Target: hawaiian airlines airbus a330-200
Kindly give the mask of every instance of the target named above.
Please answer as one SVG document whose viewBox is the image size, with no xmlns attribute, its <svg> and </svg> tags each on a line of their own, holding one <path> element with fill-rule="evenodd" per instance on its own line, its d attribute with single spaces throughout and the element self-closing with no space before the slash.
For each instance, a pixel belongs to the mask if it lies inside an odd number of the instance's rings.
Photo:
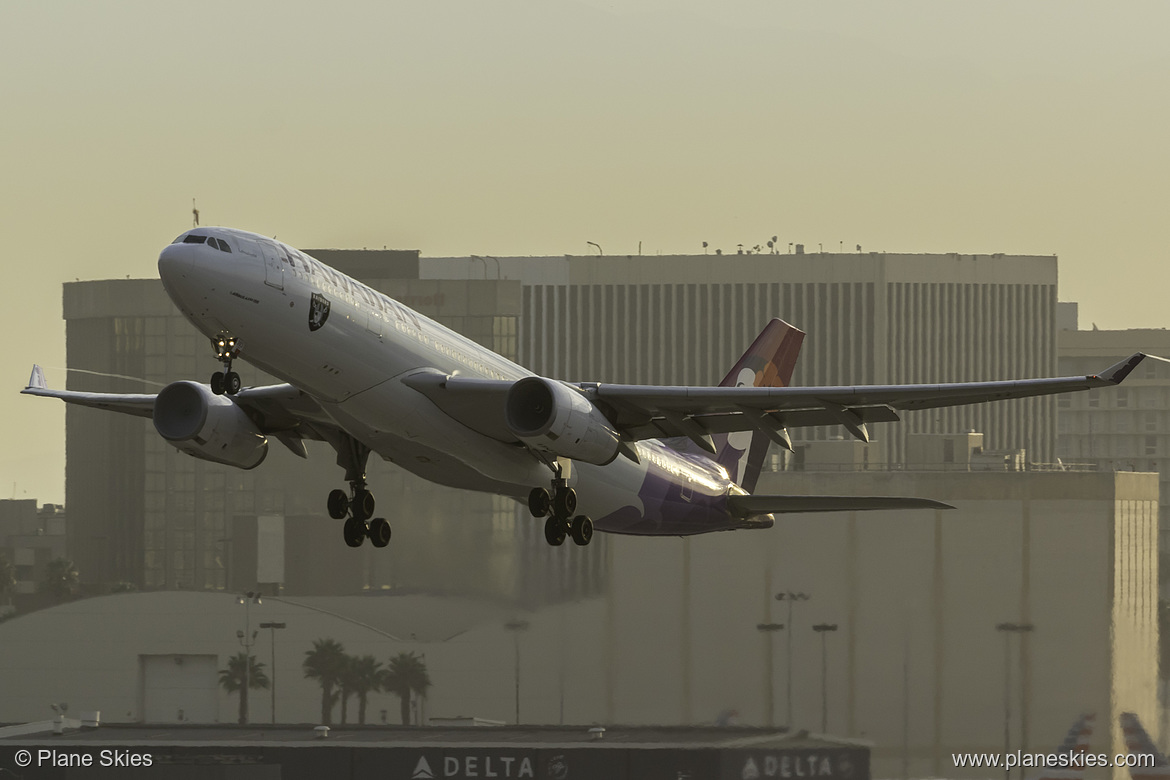
<svg viewBox="0 0 1170 780">
<path fill-rule="evenodd" d="M 344 541 L 355 548 L 368 537 L 379 548 L 390 543 L 391 525 L 375 513 L 375 500 L 366 483 L 367 459 L 372 452 L 434 482 L 458 488 L 513 496 L 542 519 L 548 544 L 588 544 L 595 530 L 642 535 L 680 535 L 772 526 L 774 513 L 946 507 L 920 498 L 752 495 L 770 442 L 791 450 L 789 427 L 839 424 L 856 437 L 868 441 L 867 423 L 898 420 L 898 410 L 915 410 L 1073 391 L 1118 384 L 1145 356 L 1138 353 L 1094 376 L 932 385 L 789 387 L 804 333 L 780 320 L 771 320 L 718 387 L 640 386 L 567 382 L 537 375 L 287 245 L 259 235 L 226 228 L 196 228 L 181 235 L 160 253 L 158 268 L 166 292 L 190 322 L 209 339 L 223 368 L 207 384 L 178 380 L 155 394 L 102 394 L 51 390 L 37 366 L 24 393 L 150 418 L 159 434 L 179 450 L 210 461 L 250 470 L 262 463 L 271 436 L 301 457 L 307 457 L 306 438 L 332 445 L 350 488 L 329 493 L 328 514 L 344 522 Z M 239 356 L 285 383 L 244 389 L 232 366 Z"/>
</svg>

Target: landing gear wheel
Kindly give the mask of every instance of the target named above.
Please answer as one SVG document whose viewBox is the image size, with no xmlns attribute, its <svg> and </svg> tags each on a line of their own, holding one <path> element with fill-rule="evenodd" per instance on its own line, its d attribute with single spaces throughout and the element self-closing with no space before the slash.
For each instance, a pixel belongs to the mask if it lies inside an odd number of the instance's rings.
<svg viewBox="0 0 1170 780">
<path fill-rule="evenodd" d="M 364 522 L 355 518 L 350 518 L 344 523 L 343 533 L 346 545 L 354 548 L 360 547 L 367 535 L 367 529 Z"/>
<path fill-rule="evenodd" d="M 327 504 L 329 515 L 334 519 L 343 519 L 347 517 L 349 509 L 349 499 L 346 493 L 340 489 L 335 489 L 329 493 Z"/>
<path fill-rule="evenodd" d="M 392 532 L 390 525 L 386 519 L 382 518 L 376 518 L 370 522 L 368 532 L 369 536 L 374 547 L 379 548 L 384 548 L 389 544 Z"/>
<path fill-rule="evenodd" d="M 359 517 L 363 520 L 370 518 L 373 514 L 376 506 L 374 497 L 370 492 L 364 489 L 355 490 L 354 498 L 350 505 L 354 515 Z"/>
<path fill-rule="evenodd" d="M 238 339 L 226 333 L 221 333 L 211 341 L 217 360 L 223 365 L 223 371 L 218 371 L 212 375 L 210 384 L 214 394 L 219 395 L 223 394 L 234 395 L 240 390 L 241 385 L 240 378 L 232 369 L 232 360 L 240 354 Z"/>
<path fill-rule="evenodd" d="M 572 488 L 566 487 L 559 487 L 557 490 L 552 502 L 552 507 L 553 513 L 561 518 L 568 518 L 572 517 L 577 507 L 577 497 L 575 492 Z"/>
<path fill-rule="evenodd" d="M 546 542 L 552 546 L 559 546 L 563 544 L 566 538 L 566 525 L 564 521 L 554 516 L 546 520 L 544 531 Z"/>
<path fill-rule="evenodd" d="M 585 546 L 589 544 L 593 536 L 594 528 L 591 520 L 588 516 L 580 515 L 573 519 L 569 532 L 574 542 L 579 546 Z"/>
<path fill-rule="evenodd" d="M 533 489 L 530 494 L 528 500 L 528 506 L 531 513 L 535 518 L 542 518 L 548 516 L 551 509 L 552 500 L 548 490 L 539 487 Z"/>
</svg>

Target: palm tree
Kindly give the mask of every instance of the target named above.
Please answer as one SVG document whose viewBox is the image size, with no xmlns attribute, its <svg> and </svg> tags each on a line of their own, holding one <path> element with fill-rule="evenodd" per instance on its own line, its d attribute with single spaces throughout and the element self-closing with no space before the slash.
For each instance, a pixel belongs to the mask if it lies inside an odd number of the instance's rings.
<svg viewBox="0 0 1170 780">
<path fill-rule="evenodd" d="M 339 682 L 344 670 L 346 656 L 342 645 L 333 639 L 320 639 L 315 641 L 313 649 L 306 652 L 306 657 L 303 663 L 305 678 L 316 680 L 322 689 L 321 725 L 330 725 L 332 720 L 332 707 L 337 697 L 334 688 Z"/>
<path fill-rule="evenodd" d="M 425 695 L 431 684 L 425 664 L 421 658 L 412 652 L 408 653 L 403 652 L 390 659 L 389 666 L 382 674 L 381 687 L 399 697 L 401 721 L 403 725 L 409 725 L 411 721 L 411 694 Z"/>
<path fill-rule="evenodd" d="M 44 585 L 51 594 L 59 600 L 64 600 L 73 596 L 77 589 L 79 576 L 77 571 L 72 561 L 64 558 L 57 558 L 47 563 Z"/>
<path fill-rule="evenodd" d="M 366 655 L 359 658 L 351 658 L 349 681 L 350 690 L 358 697 L 358 723 L 364 725 L 366 721 L 367 698 L 370 692 L 378 690 L 381 686 L 384 673 L 382 663 L 378 661 L 371 655 Z"/>
<path fill-rule="evenodd" d="M 339 724 L 343 726 L 347 724 L 348 702 L 354 691 L 354 663 L 357 659 L 345 654 L 340 674 L 337 681 L 338 693 L 338 700 L 340 704 L 340 719 Z"/>
<path fill-rule="evenodd" d="M 269 679 L 263 670 L 264 664 L 256 661 L 255 656 L 240 652 L 229 658 L 227 668 L 219 671 L 219 684 L 229 693 L 239 693 L 239 722 L 242 726 L 248 722 L 248 689 L 268 690 L 270 686 Z M 245 678 L 248 684 L 245 688 Z"/>
</svg>

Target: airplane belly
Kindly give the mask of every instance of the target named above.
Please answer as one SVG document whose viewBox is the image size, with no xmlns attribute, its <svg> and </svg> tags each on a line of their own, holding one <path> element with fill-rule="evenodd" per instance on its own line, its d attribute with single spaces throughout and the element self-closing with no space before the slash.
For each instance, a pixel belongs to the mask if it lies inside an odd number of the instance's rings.
<svg viewBox="0 0 1170 780">
<path fill-rule="evenodd" d="M 444 413 L 424 396 L 395 378 L 381 383 L 340 403 L 327 405 L 327 412 L 350 432 L 365 430 L 362 440 L 371 443 L 382 441 L 390 460 L 433 481 L 451 483 L 433 476 L 448 467 L 454 474 L 470 469 L 495 486 L 514 486 L 507 494 L 521 496 L 533 487 L 546 484 L 551 478 L 551 471 L 523 447 L 498 441 L 474 431 Z M 475 484 L 459 485 L 468 489 L 479 490 L 486 489 Z"/>
</svg>

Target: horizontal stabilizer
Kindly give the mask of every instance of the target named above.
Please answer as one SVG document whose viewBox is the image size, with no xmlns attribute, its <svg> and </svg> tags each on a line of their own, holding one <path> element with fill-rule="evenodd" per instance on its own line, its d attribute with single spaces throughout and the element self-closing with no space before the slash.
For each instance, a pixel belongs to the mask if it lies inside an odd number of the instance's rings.
<svg viewBox="0 0 1170 780">
<path fill-rule="evenodd" d="M 910 497 L 872 496 L 814 496 L 792 495 L 742 495 L 729 497 L 729 510 L 732 515 L 743 518 L 766 514 L 910 509 L 954 509 L 951 505 L 929 499 Z"/>
</svg>

